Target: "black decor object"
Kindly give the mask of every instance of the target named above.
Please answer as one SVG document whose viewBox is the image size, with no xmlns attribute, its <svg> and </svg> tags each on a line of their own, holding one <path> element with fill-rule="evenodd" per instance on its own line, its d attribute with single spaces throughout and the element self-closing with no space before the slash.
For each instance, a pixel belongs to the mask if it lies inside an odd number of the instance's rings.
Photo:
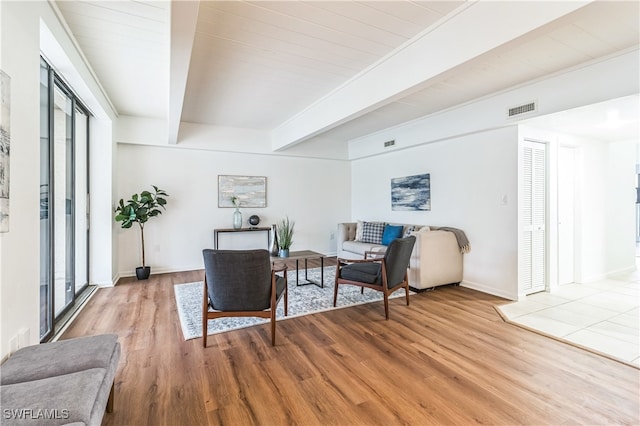
<svg viewBox="0 0 640 426">
<path fill-rule="evenodd" d="M 257 215 L 251 215 L 248 220 L 248 223 L 252 226 L 256 226 L 259 224 L 260 220 L 259 216 Z"/>
<path fill-rule="evenodd" d="M 149 265 L 144 267 L 137 267 L 136 270 L 136 276 L 138 280 L 145 280 L 149 278 L 150 274 L 150 269 Z"/>
</svg>

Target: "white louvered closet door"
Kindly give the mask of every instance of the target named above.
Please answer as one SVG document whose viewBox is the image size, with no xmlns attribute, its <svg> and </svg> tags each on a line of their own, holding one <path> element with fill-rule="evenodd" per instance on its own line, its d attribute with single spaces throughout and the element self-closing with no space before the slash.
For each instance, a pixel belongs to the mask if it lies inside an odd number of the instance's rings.
<svg viewBox="0 0 640 426">
<path fill-rule="evenodd" d="M 546 280 L 545 257 L 545 250 L 546 234 L 545 230 L 546 216 L 546 157 L 545 144 L 536 142 L 524 141 L 521 146 L 520 160 L 521 176 L 521 182 L 520 230 L 521 234 L 519 252 L 519 288 L 521 294 L 529 294 L 545 290 Z"/>
</svg>

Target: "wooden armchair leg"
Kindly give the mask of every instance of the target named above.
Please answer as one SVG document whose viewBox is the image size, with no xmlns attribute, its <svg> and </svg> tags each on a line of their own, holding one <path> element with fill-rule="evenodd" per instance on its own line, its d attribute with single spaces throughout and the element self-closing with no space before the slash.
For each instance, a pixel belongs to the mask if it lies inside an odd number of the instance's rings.
<svg viewBox="0 0 640 426">
<path fill-rule="evenodd" d="M 208 316 L 207 316 L 209 305 L 207 286 L 207 280 L 205 275 L 203 283 L 204 292 L 203 299 L 202 319 L 203 339 L 203 347 L 206 348 L 207 346 L 207 340 Z"/>
<path fill-rule="evenodd" d="M 285 275 L 285 281 L 284 300 L 284 315 L 287 316 L 288 316 L 288 281 L 286 277 L 286 272 Z"/>
<path fill-rule="evenodd" d="M 334 294 L 333 303 L 333 307 L 336 307 L 337 300 L 338 288 L 339 283 L 338 285 L 337 279 L 334 286 Z"/>
<path fill-rule="evenodd" d="M 406 305 L 409 306 L 409 290 L 408 286 L 409 285 L 405 286 L 406 301 Z"/>
<path fill-rule="evenodd" d="M 389 320 L 389 308 L 388 295 L 385 291 L 384 296 L 384 302 L 385 316 L 386 320 Z"/>
<path fill-rule="evenodd" d="M 272 346 L 275 346 L 276 326 L 275 309 L 272 309 L 271 314 L 271 332 L 272 342 Z"/>
<path fill-rule="evenodd" d="M 203 326 L 203 347 L 206 348 L 207 346 L 207 321 L 205 318 Z"/>
</svg>

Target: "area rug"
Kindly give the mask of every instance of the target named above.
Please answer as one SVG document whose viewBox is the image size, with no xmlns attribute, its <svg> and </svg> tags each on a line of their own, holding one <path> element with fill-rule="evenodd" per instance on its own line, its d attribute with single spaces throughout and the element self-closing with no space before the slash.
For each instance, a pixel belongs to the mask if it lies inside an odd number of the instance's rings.
<svg viewBox="0 0 640 426">
<path fill-rule="evenodd" d="M 374 290 L 365 289 L 364 294 L 360 294 L 360 287 L 349 285 L 340 285 L 337 302 L 337 307 L 333 308 L 333 296 L 335 273 L 335 267 L 324 267 L 324 289 L 314 285 L 296 286 L 296 271 L 288 271 L 288 317 L 284 316 L 283 299 L 278 305 L 276 313 L 277 320 L 285 319 L 333 309 L 341 308 L 383 300 L 382 293 Z M 175 297 L 182 329 L 185 340 L 202 337 L 202 312 L 203 282 L 194 282 L 174 285 Z M 269 322 L 267 319 L 248 317 L 232 318 L 221 318 L 208 321 L 208 331 L 209 335 Z M 308 269 L 308 277 L 320 281 L 320 268 Z M 404 296 L 404 291 L 398 291 L 389 297 L 394 298 Z M 301 281 L 304 276 L 304 272 L 300 271 Z"/>
</svg>

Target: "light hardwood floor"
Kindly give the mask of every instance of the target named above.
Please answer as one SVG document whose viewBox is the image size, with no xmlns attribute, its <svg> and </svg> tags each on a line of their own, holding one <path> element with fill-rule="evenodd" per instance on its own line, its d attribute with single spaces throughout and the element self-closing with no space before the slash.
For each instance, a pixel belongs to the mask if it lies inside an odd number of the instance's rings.
<svg viewBox="0 0 640 426">
<path fill-rule="evenodd" d="M 639 392 L 640 370 L 505 323 L 493 308 L 506 300 L 460 287 L 441 287 L 434 291 L 413 295 L 408 308 L 401 297 L 390 302 L 391 320 L 385 321 L 381 302 L 279 321 L 276 346 L 271 348 L 268 324 L 211 336 L 208 349 L 203 348 L 201 338 L 184 342 L 174 299 L 173 284 L 201 280 L 202 271 L 157 275 L 144 282 L 124 278 L 115 288 L 99 289 L 62 338 L 105 333 L 118 333 L 123 351 L 116 377 L 114 413 L 105 414 L 104 425 L 251 425 L 306 424 L 310 425 L 475 424 L 640 424 Z"/>
</svg>

